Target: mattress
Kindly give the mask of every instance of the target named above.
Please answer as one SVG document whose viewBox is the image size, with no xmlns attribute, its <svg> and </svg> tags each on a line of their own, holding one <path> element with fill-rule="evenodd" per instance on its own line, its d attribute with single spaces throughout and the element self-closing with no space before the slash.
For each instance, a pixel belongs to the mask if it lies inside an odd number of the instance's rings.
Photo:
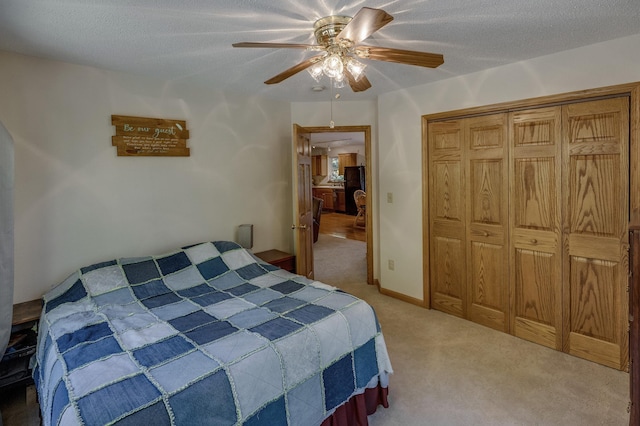
<svg viewBox="0 0 640 426">
<path fill-rule="evenodd" d="M 354 396 L 376 387 L 386 388 L 392 369 L 379 323 L 372 307 L 363 301 L 334 287 L 293 274 L 263 262 L 234 242 L 216 241 L 189 246 L 158 256 L 118 259 L 81 268 L 45 294 L 33 374 L 37 389 L 44 425 L 106 424 L 229 425 L 245 424 L 282 425 L 318 425 Z"/>
</svg>

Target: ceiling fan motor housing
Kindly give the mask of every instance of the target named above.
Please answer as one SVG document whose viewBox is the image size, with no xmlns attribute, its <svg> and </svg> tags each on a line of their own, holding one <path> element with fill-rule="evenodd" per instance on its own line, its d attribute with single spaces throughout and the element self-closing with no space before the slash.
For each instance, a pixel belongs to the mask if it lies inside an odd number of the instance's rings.
<svg viewBox="0 0 640 426">
<path fill-rule="evenodd" d="M 337 16 L 330 16 L 322 18 L 316 21 L 314 25 L 314 32 L 317 43 L 325 47 L 331 46 L 337 44 L 336 39 L 337 36 L 342 30 L 353 18 L 346 16 Z"/>
</svg>

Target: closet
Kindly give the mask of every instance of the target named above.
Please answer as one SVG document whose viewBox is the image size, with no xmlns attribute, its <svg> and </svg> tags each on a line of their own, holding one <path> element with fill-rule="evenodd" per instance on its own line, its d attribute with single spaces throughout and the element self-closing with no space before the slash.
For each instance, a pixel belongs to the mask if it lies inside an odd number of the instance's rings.
<svg viewBox="0 0 640 426">
<path fill-rule="evenodd" d="M 628 258 L 630 105 L 628 94 L 593 100 L 577 100 L 545 106 L 531 106 L 441 118 L 426 118 L 424 141 L 428 239 L 428 273 L 431 307 L 540 344 L 618 369 L 625 369 L 628 361 L 628 296 L 627 292 Z"/>
</svg>

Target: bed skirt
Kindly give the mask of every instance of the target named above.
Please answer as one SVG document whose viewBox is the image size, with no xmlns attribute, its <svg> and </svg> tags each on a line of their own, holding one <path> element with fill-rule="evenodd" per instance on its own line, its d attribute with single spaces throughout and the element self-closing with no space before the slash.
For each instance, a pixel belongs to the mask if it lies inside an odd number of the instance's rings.
<svg viewBox="0 0 640 426">
<path fill-rule="evenodd" d="M 364 393 L 355 395 L 342 405 L 336 409 L 334 413 L 323 421 L 321 426 L 368 426 L 368 421 L 367 416 L 376 412 L 378 405 L 382 405 L 384 408 L 388 408 L 388 388 L 379 385 L 374 388 L 367 388 Z"/>
</svg>

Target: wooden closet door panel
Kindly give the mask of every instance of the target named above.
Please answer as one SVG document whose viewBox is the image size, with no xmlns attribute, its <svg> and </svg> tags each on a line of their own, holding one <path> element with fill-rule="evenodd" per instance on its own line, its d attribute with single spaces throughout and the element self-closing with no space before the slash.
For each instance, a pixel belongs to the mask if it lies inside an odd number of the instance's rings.
<svg viewBox="0 0 640 426">
<path fill-rule="evenodd" d="M 467 311 L 469 320 L 503 331 L 509 331 L 508 238 L 508 202 L 507 119 L 507 114 L 497 114 L 465 119 L 467 179 L 466 210 L 468 220 L 467 237 L 467 257 L 469 261 L 467 265 Z"/>
<path fill-rule="evenodd" d="M 447 122 L 429 124 L 429 167 L 430 173 L 429 188 L 430 225 L 431 304 L 432 308 L 461 317 L 465 316 L 466 273 L 465 268 L 466 261 L 465 248 L 465 220 L 464 197 L 463 130 L 459 121 L 455 120 Z"/>
<path fill-rule="evenodd" d="M 511 248 L 510 252 L 512 305 L 511 328 L 514 335 L 558 350 L 562 350 L 562 267 L 561 222 L 561 107 L 550 107 L 510 113 L 511 133 L 510 163 L 511 201 L 510 217 L 511 223 Z"/>
<path fill-rule="evenodd" d="M 460 317 L 464 317 L 464 295 L 465 291 L 464 280 L 466 275 L 464 269 L 461 264 L 461 259 L 465 259 L 464 240 L 464 233 L 460 231 L 460 237 L 448 235 L 439 235 L 436 233 L 433 238 L 433 258 L 435 261 L 432 271 L 433 284 L 432 297 L 432 303 L 434 308 Z"/>
<path fill-rule="evenodd" d="M 629 178 L 628 148 L 629 144 L 629 100 L 625 97 L 573 104 L 563 107 L 563 123 L 566 140 L 565 167 L 566 172 L 565 187 L 566 207 L 564 223 L 566 243 L 564 277 L 567 284 L 564 296 L 564 316 L 566 335 L 563 349 L 574 355 L 623 370 L 628 362 L 627 320 L 628 300 L 626 291 L 628 262 L 627 253 L 628 244 Z"/>
</svg>

